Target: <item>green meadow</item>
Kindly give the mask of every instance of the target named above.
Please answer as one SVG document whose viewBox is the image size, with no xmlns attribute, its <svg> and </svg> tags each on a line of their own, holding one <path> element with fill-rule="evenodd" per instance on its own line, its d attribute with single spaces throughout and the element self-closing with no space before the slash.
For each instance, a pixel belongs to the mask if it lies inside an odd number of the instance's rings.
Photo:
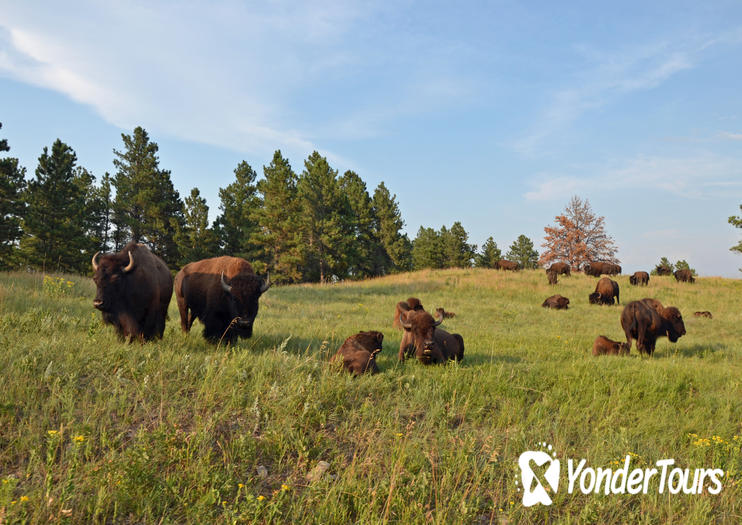
<svg viewBox="0 0 742 525">
<path fill-rule="evenodd" d="M 598 334 L 623 341 L 619 319 L 622 306 L 590 306 L 587 298 L 598 279 L 577 274 L 549 288 L 543 270 L 512 273 L 473 269 L 415 272 L 360 282 L 273 287 L 263 296 L 253 338 L 228 347 L 206 344 L 198 321 L 190 335 L 182 333 L 174 299 L 163 340 L 141 345 L 120 343 L 92 306 L 95 291 L 91 278 L 23 273 L 0 274 L 0 523 L 437 523 L 742 523 L 742 280 L 699 278 L 695 284 L 676 283 L 671 277 L 652 277 L 648 287 L 629 287 L 628 276 L 618 276 L 622 303 L 650 296 L 681 309 L 688 334 L 674 344 L 661 337 L 653 358 L 640 358 L 634 344 L 630 357 L 591 357 L 592 342 Z M 609 495 L 566 493 L 566 459 L 585 459 L 593 468 L 613 466 L 630 454 L 632 467 L 652 467 L 658 459 L 671 458 L 682 468 L 723 468 L 722 493 Z M 426 367 L 414 361 L 396 362 L 401 333 L 392 328 L 394 305 L 410 296 L 419 297 L 428 311 L 440 306 L 457 314 L 441 326 L 464 337 L 466 350 L 463 362 Z M 520 453 L 536 448 L 539 442 L 550 443 L 563 464 L 561 484 L 551 506 L 522 507 L 517 462 Z M 371 329 L 385 333 L 384 349 L 378 359 L 381 374 L 354 379 L 328 366 L 328 360 L 347 336 Z M 568 311 L 551 311 L 539 305 L 554 292 L 571 298 Z M 330 464 L 323 476 L 308 476 L 321 460 Z M 714 319 L 694 318 L 695 310 L 711 310 Z"/>
</svg>

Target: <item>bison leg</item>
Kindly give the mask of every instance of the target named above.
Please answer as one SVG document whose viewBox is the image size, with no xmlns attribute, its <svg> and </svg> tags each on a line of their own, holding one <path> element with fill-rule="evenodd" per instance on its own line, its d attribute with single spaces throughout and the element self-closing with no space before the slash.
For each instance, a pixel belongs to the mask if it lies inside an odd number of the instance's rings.
<svg viewBox="0 0 742 525">
<path fill-rule="evenodd" d="M 400 347 L 398 357 L 399 361 L 405 361 L 405 354 L 410 352 L 408 347 L 411 345 L 411 335 L 409 335 L 409 332 L 405 332 L 400 343 Z"/>
<path fill-rule="evenodd" d="M 180 296 L 181 295 L 176 295 L 177 303 L 180 315 L 181 323 L 181 327 L 184 332 L 189 332 L 192 325 L 193 319 L 192 311 L 190 312 L 185 298 Z"/>
</svg>

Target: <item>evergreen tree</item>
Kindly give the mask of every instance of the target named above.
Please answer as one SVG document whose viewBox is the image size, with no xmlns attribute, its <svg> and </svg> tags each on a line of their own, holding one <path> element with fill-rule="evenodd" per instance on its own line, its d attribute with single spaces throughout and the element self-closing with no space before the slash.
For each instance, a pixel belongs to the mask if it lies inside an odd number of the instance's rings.
<svg viewBox="0 0 742 525">
<path fill-rule="evenodd" d="M 0 161 L 0 270 L 6 270 L 17 266 L 17 247 L 23 233 L 22 222 L 25 210 L 24 192 L 26 185 L 25 178 L 26 172 L 25 168 L 20 166 L 17 158 L 3 157 Z M 10 151 L 6 139 L 0 139 L 0 153 Z"/>
<path fill-rule="evenodd" d="M 737 228 L 742 228 L 742 214 L 739 216 L 730 216 L 728 220 L 729 224 L 730 224 Z M 736 245 L 731 247 L 730 250 L 742 253 L 742 240 Z M 740 211 L 742 211 L 742 203 L 740 206 Z M 742 272 L 742 268 L 740 268 L 741 273 Z"/>
<path fill-rule="evenodd" d="M 444 267 L 466 268 L 471 267 L 473 258 L 476 254 L 476 245 L 468 244 L 468 234 L 460 222 L 457 221 L 447 230 L 443 227 L 440 235 L 443 249 Z"/>
<path fill-rule="evenodd" d="M 323 283 L 334 277 L 341 278 L 345 277 L 348 270 L 349 255 L 353 242 L 352 213 L 348 200 L 341 191 L 337 177 L 337 171 L 331 168 L 325 158 L 315 151 L 305 160 L 305 168 L 298 182 L 297 187 L 302 212 L 299 221 L 306 244 L 306 255 L 304 274 L 305 280 L 318 280 Z"/>
<path fill-rule="evenodd" d="M 412 244 L 406 234 L 401 232 L 404 225 L 395 195 L 391 194 L 382 181 L 374 191 L 373 200 L 373 205 L 378 222 L 376 234 L 386 255 L 382 254 L 382 273 L 387 273 L 391 271 L 409 271 L 412 267 Z"/>
<path fill-rule="evenodd" d="M 511 245 L 507 254 L 506 257 L 509 261 L 517 262 L 521 268 L 528 269 L 534 269 L 538 267 L 538 252 L 534 249 L 532 241 L 526 236 L 521 234 Z"/>
<path fill-rule="evenodd" d="M 441 240 L 441 234 L 432 228 L 426 228 L 421 226 L 412 244 L 412 261 L 414 270 L 419 270 L 427 268 L 432 268 L 436 269 L 444 267 L 444 263 L 443 248 Z"/>
<path fill-rule="evenodd" d="M 258 182 L 257 189 L 262 199 L 263 206 L 258 208 L 256 217 L 259 225 L 257 243 L 261 246 L 272 280 L 276 282 L 298 282 L 302 279 L 303 247 L 299 225 L 301 206 L 298 197 L 297 184 L 298 178 L 292 169 L 289 161 L 282 156 L 280 150 L 276 150 L 270 164 L 263 167 L 264 178 Z"/>
<path fill-rule="evenodd" d="M 102 177 L 100 186 L 96 188 L 90 204 L 91 210 L 91 215 L 96 218 L 94 238 L 98 240 L 98 248 L 96 251 L 108 252 L 112 250 L 112 241 L 110 233 L 112 221 L 113 207 L 112 179 L 110 175 L 107 171 Z"/>
<path fill-rule="evenodd" d="M 354 240 L 350 254 L 349 273 L 353 276 L 359 278 L 381 275 L 384 273 L 388 259 L 386 253 L 377 236 L 379 229 L 379 222 L 371 198 L 368 193 L 365 182 L 354 171 L 346 171 L 339 180 L 340 188 L 347 198 L 352 212 L 353 221 L 352 222 Z"/>
<path fill-rule="evenodd" d="M 223 253 L 253 261 L 259 256 L 259 248 L 257 243 L 258 227 L 257 215 L 262 204 L 257 191 L 256 179 L 258 175 L 247 162 L 242 161 L 234 170 L 236 180 L 225 188 L 220 188 L 219 193 L 221 215 L 217 218 L 215 227 Z"/>
<path fill-rule="evenodd" d="M 502 258 L 501 251 L 491 235 L 483 244 L 481 253 L 477 254 L 476 259 L 476 266 L 483 268 L 495 268 L 497 262 Z"/>
<path fill-rule="evenodd" d="M 209 228 L 208 214 L 209 209 L 205 199 L 201 197 L 198 188 L 192 188 L 190 196 L 185 199 L 185 203 L 183 227 L 177 231 L 176 238 L 181 259 L 179 265 L 182 266 L 188 263 L 215 256 L 218 248 L 218 239 L 213 229 Z"/>
</svg>

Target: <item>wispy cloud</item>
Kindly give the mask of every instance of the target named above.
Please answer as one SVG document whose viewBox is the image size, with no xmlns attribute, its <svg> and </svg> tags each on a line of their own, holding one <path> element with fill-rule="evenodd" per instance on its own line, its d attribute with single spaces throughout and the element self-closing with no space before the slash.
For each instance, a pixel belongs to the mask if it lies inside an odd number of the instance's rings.
<svg viewBox="0 0 742 525">
<path fill-rule="evenodd" d="M 742 133 L 725 132 L 721 132 L 719 135 L 721 138 L 738 141 L 742 141 Z"/>
</svg>

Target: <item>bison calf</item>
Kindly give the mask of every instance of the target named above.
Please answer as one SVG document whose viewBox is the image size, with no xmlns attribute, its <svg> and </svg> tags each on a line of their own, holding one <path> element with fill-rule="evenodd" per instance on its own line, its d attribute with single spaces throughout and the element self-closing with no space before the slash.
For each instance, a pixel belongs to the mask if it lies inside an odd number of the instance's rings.
<svg viewBox="0 0 742 525">
<path fill-rule="evenodd" d="M 557 294 L 547 298 L 542 304 L 542 307 L 546 307 L 556 309 L 568 309 L 569 299 L 563 296 Z"/>
<path fill-rule="evenodd" d="M 698 312 L 694 312 L 694 316 L 697 317 L 703 317 L 711 319 L 713 318 L 711 312 L 707 311 L 696 311 Z"/>
<path fill-rule="evenodd" d="M 629 278 L 630 284 L 635 286 L 640 285 L 644 285 L 644 286 L 648 285 L 649 281 L 649 274 L 644 271 L 637 271 Z"/>
<path fill-rule="evenodd" d="M 375 374 L 379 372 L 375 359 L 376 355 L 382 351 L 383 334 L 377 331 L 363 331 L 346 339 L 337 352 L 331 359 L 331 362 L 342 362 L 343 368 L 355 376 L 367 373 Z"/>
<path fill-rule="evenodd" d="M 592 356 L 609 355 L 625 355 L 628 353 L 624 344 L 610 339 L 601 335 L 596 338 L 592 350 Z"/>
<path fill-rule="evenodd" d="M 615 300 L 616 304 L 620 304 L 619 297 L 619 286 L 617 282 L 606 277 L 604 277 L 599 280 L 593 293 L 589 295 L 589 304 L 602 304 L 613 305 Z"/>
</svg>

